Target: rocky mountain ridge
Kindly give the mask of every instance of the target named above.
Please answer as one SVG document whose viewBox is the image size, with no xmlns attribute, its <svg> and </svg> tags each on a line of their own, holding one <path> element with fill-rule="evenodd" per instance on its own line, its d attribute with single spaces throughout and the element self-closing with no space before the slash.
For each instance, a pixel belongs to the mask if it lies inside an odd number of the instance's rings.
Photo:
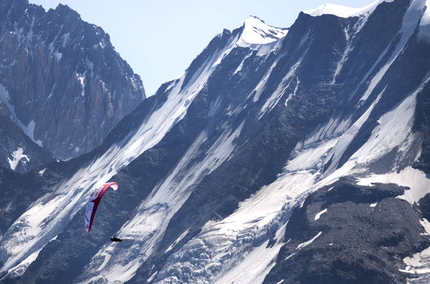
<svg viewBox="0 0 430 284">
<path fill-rule="evenodd" d="M 63 5 L 46 12 L 42 7 L 29 3 L 25 0 L 2 0 L 0 16 L 0 53 L 1 69 L 0 94 L 3 120 L 10 120 L 19 127 L 21 132 L 30 138 L 34 143 L 12 135 L 5 129 L 2 133 L 3 147 L 1 165 L 7 167 L 7 160 L 12 159 L 11 154 L 20 148 L 26 159 L 18 159 L 16 169 L 25 171 L 45 163 L 50 159 L 67 160 L 88 152 L 99 146 L 110 131 L 123 117 L 133 111 L 136 106 L 146 98 L 141 79 L 119 55 L 110 42 L 109 35 L 99 27 L 82 21 L 78 13 Z"/>
</svg>

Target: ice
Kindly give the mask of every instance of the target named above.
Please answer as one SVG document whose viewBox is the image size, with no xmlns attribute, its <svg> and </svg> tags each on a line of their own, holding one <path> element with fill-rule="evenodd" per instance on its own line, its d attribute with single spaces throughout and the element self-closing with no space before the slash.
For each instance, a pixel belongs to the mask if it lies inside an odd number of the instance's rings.
<svg viewBox="0 0 430 284">
<path fill-rule="evenodd" d="M 304 13 L 315 17 L 327 14 L 334 15 L 338 17 L 344 18 L 355 17 L 365 14 L 370 14 L 380 3 L 385 2 L 392 2 L 393 0 L 378 0 L 364 7 L 360 8 L 353 8 L 345 6 L 334 4 L 326 3 L 317 8 L 303 11 Z"/>
<path fill-rule="evenodd" d="M 323 210 L 316 214 L 314 220 L 315 218 L 315 221 L 320 219 L 321 215 L 327 212 L 329 210 L 327 208 Z"/>
</svg>

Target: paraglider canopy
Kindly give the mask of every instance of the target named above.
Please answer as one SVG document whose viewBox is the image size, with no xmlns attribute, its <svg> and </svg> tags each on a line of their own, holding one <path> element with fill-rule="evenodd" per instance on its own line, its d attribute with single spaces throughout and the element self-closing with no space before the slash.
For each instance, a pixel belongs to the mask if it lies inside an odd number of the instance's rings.
<svg viewBox="0 0 430 284">
<path fill-rule="evenodd" d="M 117 190 L 119 185 L 115 182 L 109 182 L 104 184 L 103 184 L 101 188 L 97 189 L 90 198 L 86 208 L 85 219 L 85 226 L 88 233 L 91 230 L 92 224 L 100 201 L 104 194 L 107 189 L 112 188 L 113 190 Z"/>
</svg>

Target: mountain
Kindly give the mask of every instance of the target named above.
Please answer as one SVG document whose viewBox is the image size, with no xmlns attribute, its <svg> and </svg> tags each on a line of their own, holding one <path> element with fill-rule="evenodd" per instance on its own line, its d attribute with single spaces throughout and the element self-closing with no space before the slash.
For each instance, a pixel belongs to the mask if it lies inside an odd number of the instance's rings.
<svg viewBox="0 0 430 284">
<path fill-rule="evenodd" d="M 79 15 L 68 7 L 61 5 L 46 12 L 42 7 L 31 4 L 26 0 L 1 0 L 0 5 L 0 58 L 1 66 L 0 89 L 0 112 L 2 123 L 0 127 L 0 138 L 2 149 L 0 154 L 1 166 L 23 171 L 27 171 L 46 163 L 52 159 L 67 160 L 89 152 L 101 144 L 107 135 L 125 115 L 129 114 L 145 97 L 144 89 L 140 78 L 114 49 L 107 34 L 99 27 L 82 21 Z"/>
<path fill-rule="evenodd" d="M 182 77 L 163 84 L 154 96 L 147 98 L 131 113 L 123 118 L 98 148 L 68 161 L 54 162 L 24 174 L 7 169 L 0 171 L 3 193 L 1 204 L 0 281 L 4 283 L 400 283 L 427 283 L 430 277 L 429 239 L 430 109 L 430 14 L 426 0 L 379 1 L 361 9 L 352 9 L 330 5 L 300 13 L 294 24 L 287 29 L 272 27 L 251 15 L 240 28 L 217 35 L 193 61 Z M 91 232 L 86 233 L 84 223 L 85 206 L 92 192 L 108 180 L 119 183 L 118 191 L 107 191 L 100 203 Z M 117 236 L 123 242 L 111 243 L 110 236 Z"/>
</svg>

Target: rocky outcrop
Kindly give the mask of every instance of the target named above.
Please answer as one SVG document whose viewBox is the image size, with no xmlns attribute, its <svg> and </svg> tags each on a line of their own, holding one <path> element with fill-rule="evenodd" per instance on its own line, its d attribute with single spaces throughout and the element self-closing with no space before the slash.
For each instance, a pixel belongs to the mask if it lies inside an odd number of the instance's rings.
<svg viewBox="0 0 430 284">
<path fill-rule="evenodd" d="M 419 221 L 420 215 L 411 207 L 409 203 L 396 197 L 408 189 L 392 184 L 376 184 L 371 187 L 358 186 L 353 179 L 343 178 L 337 182 L 310 195 L 301 207 L 295 210 L 288 223 L 285 236 L 286 243 L 279 253 L 276 265 L 266 278 L 265 283 L 279 283 L 282 279 L 287 283 L 406 283 L 406 276 L 398 270 L 405 267 L 403 259 L 412 252 L 419 252 L 430 245 L 430 241 L 426 235 Z"/>
<path fill-rule="evenodd" d="M 3 90 L 1 98 L 15 123 L 37 144 L 49 150 L 56 159 L 69 159 L 90 151 L 99 145 L 110 131 L 123 117 L 131 112 L 145 97 L 144 89 L 140 78 L 114 49 L 107 34 L 101 28 L 82 21 L 79 15 L 67 6 L 61 5 L 46 12 L 42 7 L 31 4 L 24 0 L 16 1 L 5 0 L 0 2 L 0 84 Z"/>
</svg>

